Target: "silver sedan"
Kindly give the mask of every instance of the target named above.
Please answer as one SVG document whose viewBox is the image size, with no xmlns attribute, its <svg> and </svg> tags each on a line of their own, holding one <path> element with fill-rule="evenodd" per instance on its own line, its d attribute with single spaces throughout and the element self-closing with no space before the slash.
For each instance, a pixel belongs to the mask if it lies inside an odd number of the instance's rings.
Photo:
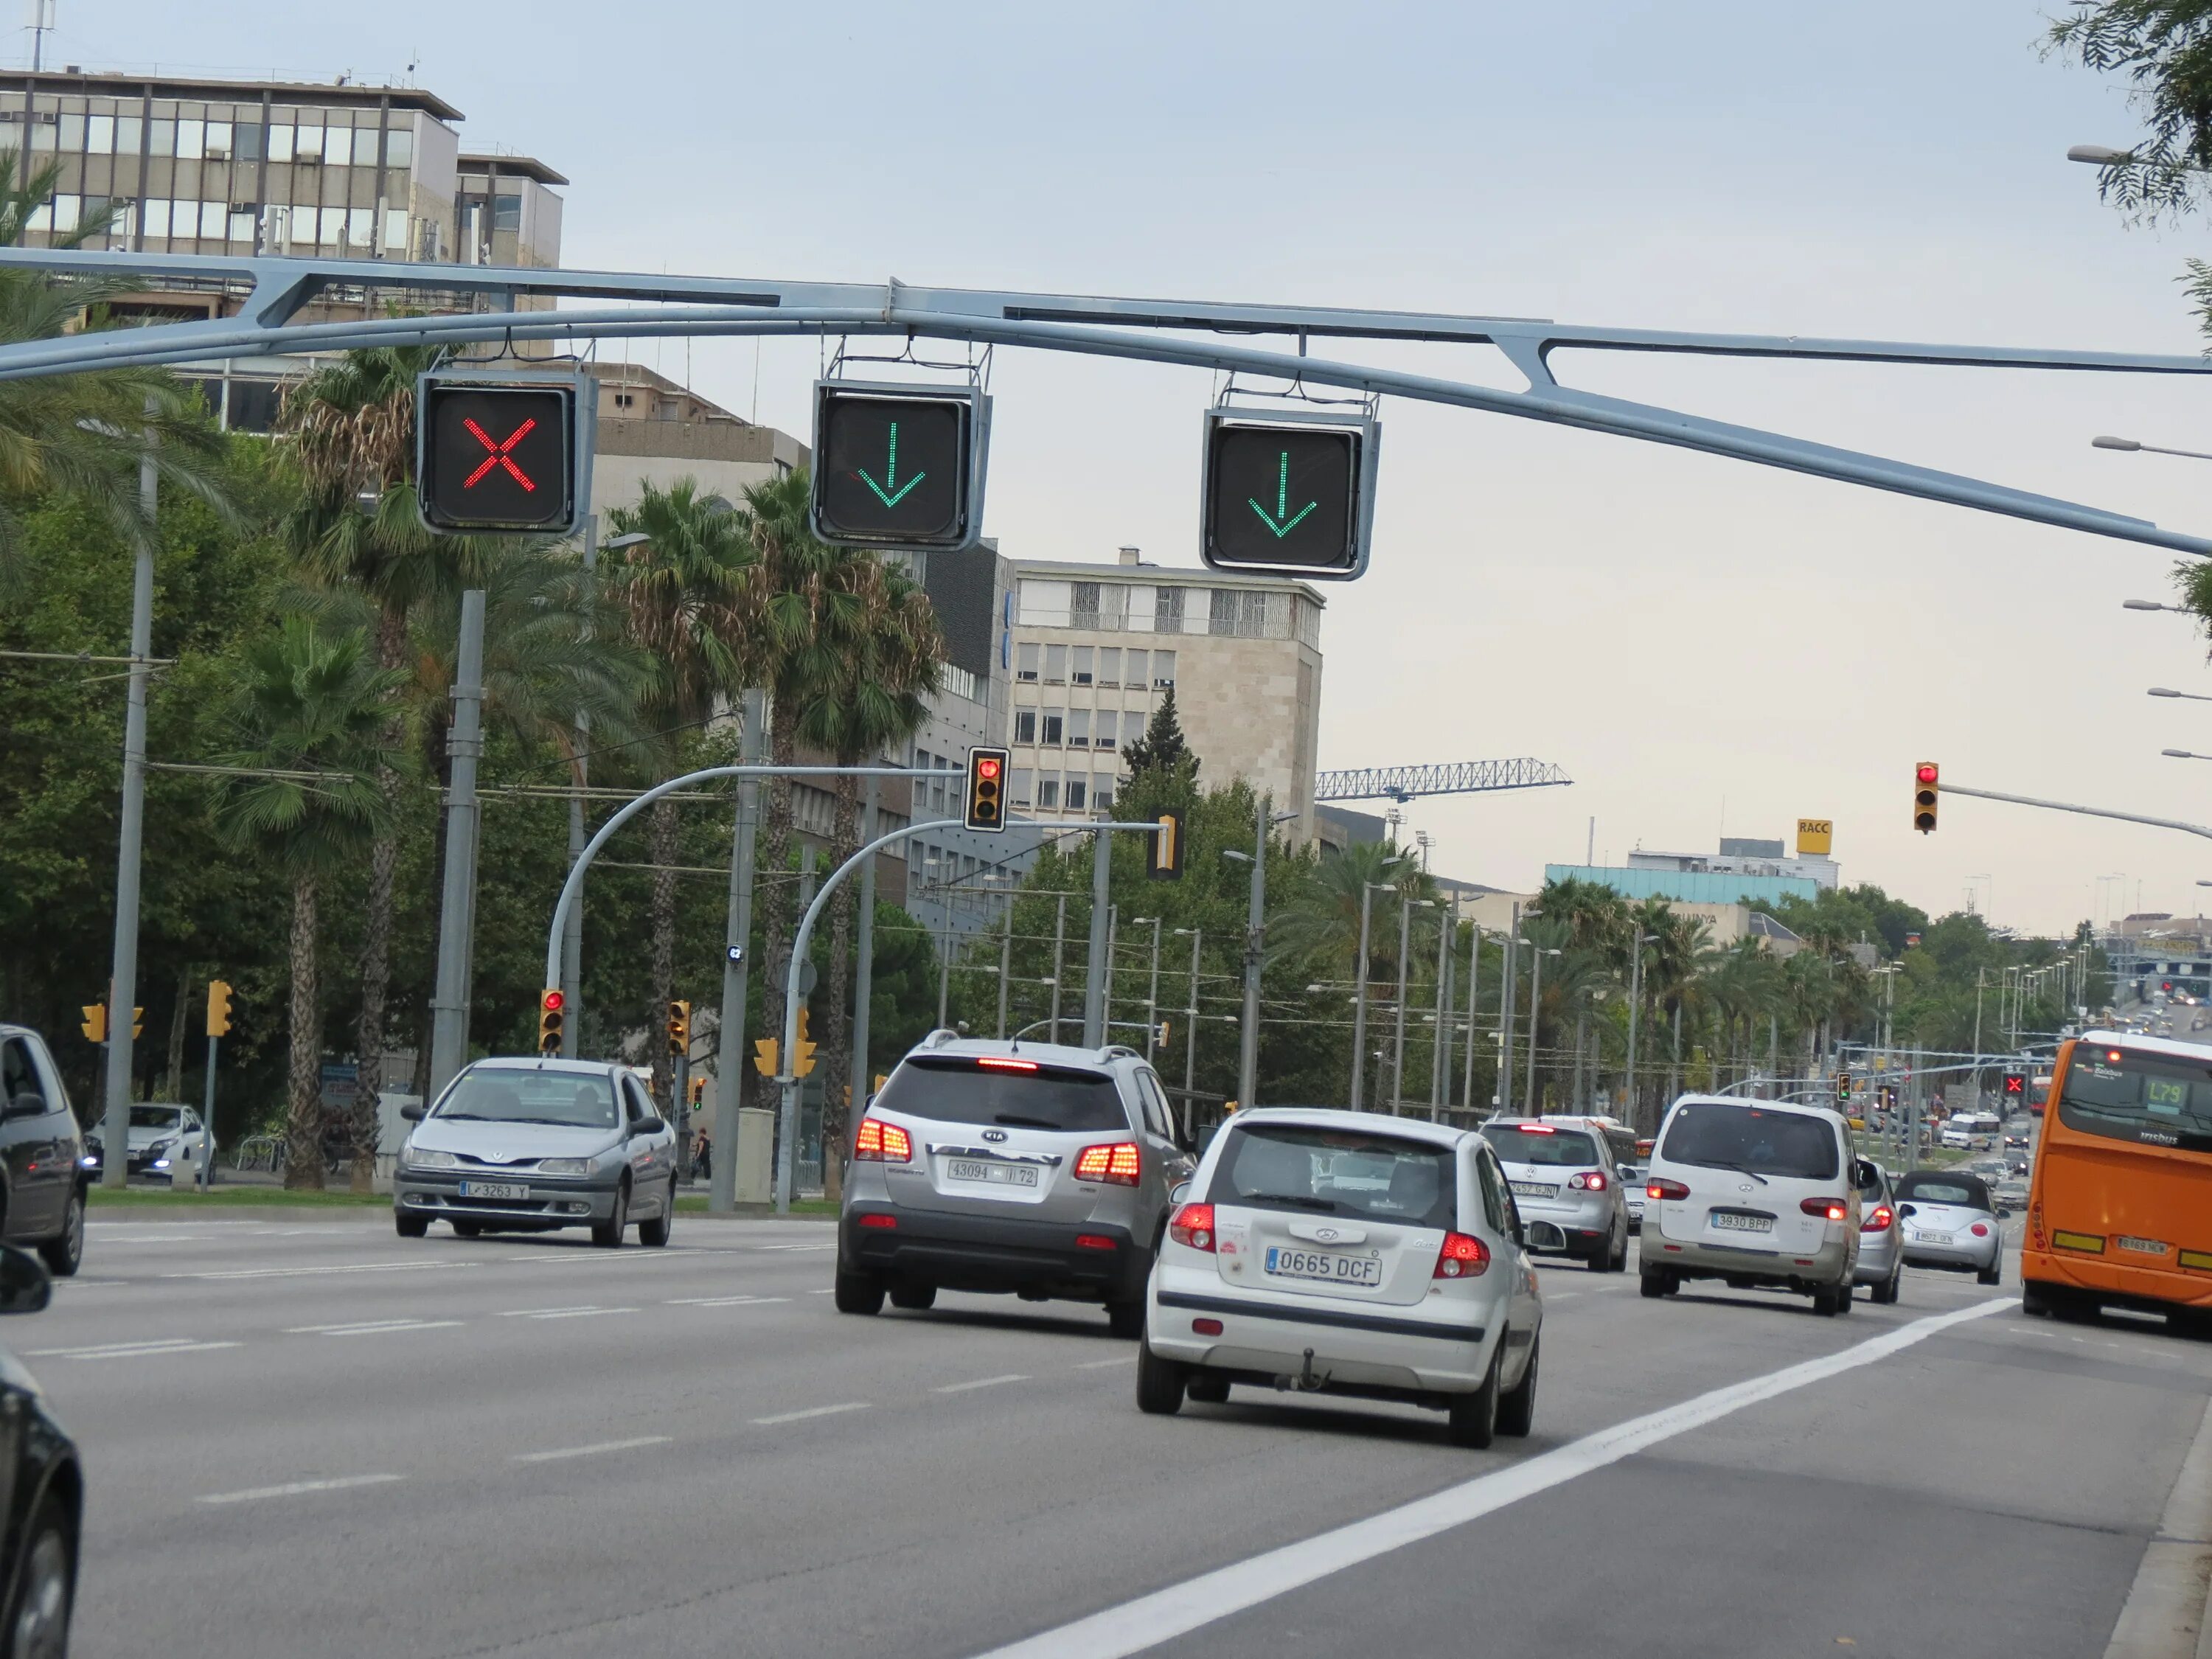
<svg viewBox="0 0 2212 1659">
<path fill-rule="evenodd" d="M 1904 1231 L 1901 1241 L 1905 1261 L 1910 1265 L 1975 1272 L 1983 1285 L 2000 1283 L 2002 1232 L 1994 1200 L 1981 1177 L 1949 1170 L 1921 1170 L 1908 1173 L 1898 1182 L 1896 1210 Z"/>
</svg>

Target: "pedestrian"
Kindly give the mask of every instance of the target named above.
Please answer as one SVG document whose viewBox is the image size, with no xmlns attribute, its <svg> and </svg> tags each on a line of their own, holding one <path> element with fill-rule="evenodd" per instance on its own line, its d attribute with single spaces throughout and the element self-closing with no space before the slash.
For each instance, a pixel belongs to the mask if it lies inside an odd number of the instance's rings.
<svg viewBox="0 0 2212 1659">
<path fill-rule="evenodd" d="M 696 1178 L 702 1180 L 712 1180 L 711 1164 L 712 1142 L 707 1129 L 702 1127 L 698 1131 L 695 1139 L 693 1162 Z"/>
</svg>

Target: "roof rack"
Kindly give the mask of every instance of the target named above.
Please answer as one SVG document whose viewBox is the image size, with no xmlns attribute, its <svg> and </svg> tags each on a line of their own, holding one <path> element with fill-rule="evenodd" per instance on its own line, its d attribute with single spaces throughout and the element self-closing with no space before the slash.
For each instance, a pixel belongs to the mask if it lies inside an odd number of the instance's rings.
<svg viewBox="0 0 2212 1659">
<path fill-rule="evenodd" d="M 1099 1052 L 1103 1057 L 1118 1057 L 1141 1058 L 1133 1048 L 1127 1045 L 1115 1043 L 1103 1046 Z"/>
<path fill-rule="evenodd" d="M 935 1050 L 960 1039 L 960 1034 L 956 1029 L 939 1027 L 933 1030 L 922 1038 L 918 1047 Z"/>
</svg>

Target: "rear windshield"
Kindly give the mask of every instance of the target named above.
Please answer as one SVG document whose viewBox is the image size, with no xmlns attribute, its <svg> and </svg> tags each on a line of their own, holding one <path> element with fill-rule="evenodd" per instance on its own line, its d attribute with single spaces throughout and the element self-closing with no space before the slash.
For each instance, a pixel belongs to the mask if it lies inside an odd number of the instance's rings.
<svg viewBox="0 0 2212 1659">
<path fill-rule="evenodd" d="M 1131 1126 L 1112 1077 L 1097 1072 L 1037 1064 L 1034 1069 L 1017 1069 L 1011 1060 L 988 1066 L 973 1058 L 909 1057 L 893 1074 L 876 1100 L 886 1110 L 943 1121 L 1071 1132 L 1127 1131 Z"/>
<path fill-rule="evenodd" d="M 617 1123 L 612 1082 L 606 1071 L 586 1072 L 555 1068 L 541 1069 L 496 1068 L 469 1072 L 460 1078 L 434 1114 L 438 1119 L 543 1124 L 611 1129 Z"/>
<path fill-rule="evenodd" d="M 1594 1137 L 1587 1132 L 1535 1125 L 1487 1125 L 1482 1132 L 1502 1161 L 1511 1164 L 1583 1168 L 1597 1166 L 1600 1160 Z"/>
<path fill-rule="evenodd" d="M 2212 1065 L 2084 1043 L 2077 1045 L 2067 1070 L 2058 1108 L 2061 1121 L 2069 1128 L 2106 1138 L 2194 1151 L 2212 1151 Z"/>
<path fill-rule="evenodd" d="M 1978 1177 L 1954 1175 L 1909 1175 L 1900 1182 L 1897 1194 L 1899 1201 L 1986 1209 L 1989 1206 L 1987 1188 Z"/>
<path fill-rule="evenodd" d="M 1680 1107 L 1669 1122 L 1657 1155 L 1666 1161 L 1787 1178 L 1819 1180 L 1834 1177 L 1839 1170 L 1837 1137 L 1827 1121 L 1804 1114 L 1725 1103 L 1688 1103 Z"/>
<path fill-rule="evenodd" d="M 1425 1228 L 1450 1229 L 1456 1212 L 1455 1155 L 1452 1148 L 1367 1133 L 1281 1124 L 1237 1126 L 1212 1178 L 1206 1199 L 1212 1203 L 1322 1215 L 1364 1218 Z"/>
</svg>

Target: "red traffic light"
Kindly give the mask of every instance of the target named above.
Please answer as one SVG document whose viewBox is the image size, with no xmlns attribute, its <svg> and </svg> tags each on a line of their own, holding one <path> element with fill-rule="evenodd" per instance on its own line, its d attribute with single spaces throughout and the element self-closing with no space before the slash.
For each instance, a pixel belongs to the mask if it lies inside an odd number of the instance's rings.
<svg viewBox="0 0 2212 1659">
<path fill-rule="evenodd" d="M 1000 775 L 1001 763 L 997 758 L 986 757 L 978 758 L 976 764 L 976 774 L 979 778 L 987 781 L 995 780 Z"/>
<path fill-rule="evenodd" d="M 565 994 L 558 989 L 549 989 L 543 994 L 541 1000 L 543 1008 L 549 1012 L 561 1012 L 565 1006 Z"/>
<path fill-rule="evenodd" d="M 1916 775 L 1917 781 L 1923 785 L 1936 783 L 1938 780 L 1938 767 L 1933 763 L 1923 763 L 1918 764 Z"/>
</svg>

